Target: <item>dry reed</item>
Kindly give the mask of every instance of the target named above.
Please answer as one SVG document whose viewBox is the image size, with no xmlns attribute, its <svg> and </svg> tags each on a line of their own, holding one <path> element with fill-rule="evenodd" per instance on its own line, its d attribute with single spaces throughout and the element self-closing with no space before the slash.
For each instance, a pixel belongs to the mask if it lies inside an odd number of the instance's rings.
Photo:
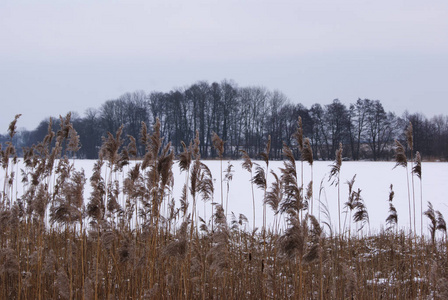
<svg viewBox="0 0 448 300">
<path fill-rule="evenodd" d="M 441 213 L 430 206 L 426 214 L 430 220 L 431 242 L 423 240 L 409 249 L 413 238 L 402 231 L 398 231 L 396 211 L 392 210 L 393 191 L 391 186 L 389 200 L 390 215 L 385 223 L 397 229 L 366 235 L 350 235 L 343 240 L 322 228 L 326 222 L 331 230 L 331 221 L 320 221 L 309 213 L 309 202 L 312 198 L 312 182 L 304 194 L 291 149 L 284 147 L 284 165 L 279 176 L 268 169 L 269 141 L 263 156 L 267 168 L 254 164 L 244 151 L 243 167 L 250 172 L 254 169 L 253 183 L 265 190 L 264 205 L 269 205 L 276 214 L 286 214 L 289 223 L 284 230 L 246 231 L 247 218 L 243 215 L 227 217 L 223 207 L 210 202 L 214 189 L 210 169 L 200 160 L 198 135 L 188 148 L 183 142 L 183 151 L 179 157 L 179 165 L 186 175 L 181 202 L 172 200 L 174 154 L 169 143 L 160 136 L 160 122 L 156 121 L 151 132 L 142 123 L 141 138 L 145 149 L 141 161 L 129 167 L 124 177 L 125 167 L 138 153 L 135 139 L 130 137 L 128 146 L 121 137 L 121 129 L 114 135 L 108 133 L 90 179 L 91 194 L 84 200 L 84 188 L 87 180 L 82 170 L 76 170 L 67 153 L 74 157 L 79 146 L 78 138 L 68 116 L 60 119 L 61 128 L 55 135 L 51 124 L 43 141 L 25 152 L 21 174 L 25 191 L 19 198 L 8 191 L 15 181 L 10 182 L 14 149 L 1 149 L 2 166 L 8 166 L 8 180 L 3 188 L 0 216 L 0 299 L 289 299 L 408 299 L 413 297 L 443 299 L 448 293 L 448 272 L 446 224 Z M 368 225 L 368 213 L 359 189 L 354 189 L 354 177 L 349 183 L 350 197 L 345 206 L 354 212 L 354 221 Z M 196 202 L 201 199 L 215 208 L 210 220 L 196 212 Z M 338 185 L 343 152 L 340 145 L 331 171 Z M 305 138 L 301 158 L 312 165 L 312 152 L 306 153 L 309 141 Z M 267 176 L 270 172 L 275 180 L 267 191 Z M 227 173 L 227 184 L 231 179 L 231 167 Z"/>
</svg>

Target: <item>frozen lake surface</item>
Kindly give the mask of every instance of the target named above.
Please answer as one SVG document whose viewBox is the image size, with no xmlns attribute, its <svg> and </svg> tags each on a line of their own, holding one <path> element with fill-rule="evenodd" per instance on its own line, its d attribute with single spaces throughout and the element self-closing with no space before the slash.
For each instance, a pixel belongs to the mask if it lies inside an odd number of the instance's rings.
<svg viewBox="0 0 448 300">
<path fill-rule="evenodd" d="M 368 210 L 370 221 L 370 228 L 373 234 L 386 226 L 385 220 L 388 215 L 389 206 L 388 202 L 390 185 L 393 184 L 395 195 L 393 203 L 398 211 L 398 225 L 400 229 L 409 227 L 408 192 L 406 174 L 406 169 L 402 167 L 394 168 L 395 162 L 343 162 L 340 173 L 341 206 L 348 199 L 348 186 L 346 182 L 356 174 L 356 180 L 353 188 L 362 190 L 361 195 L 365 202 Z M 427 210 L 427 202 L 430 201 L 433 205 L 435 210 L 439 210 L 448 219 L 448 163 L 434 162 L 422 162 L 422 181 L 423 211 Z M 245 215 L 249 221 L 247 229 L 251 229 L 253 216 L 250 177 L 250 173 L 241 168 L 242 160 L 230 161 L 234 168 L 233 179 L 230 183 L 228 194 L 228 217 L 232 211 L 237 217 L 240 213 Z M 331 214 L 331 224 L 336 232 L 338 227 L 337 188 L 328 181 L 331 162 L 327 161 L 316 161 L 313 166 L 314 214 L 317 218 L 325 218 L 319 211 L 319 198 L 323 203 L 327 203 Z M 211 170 L 214 181 L 214 202 L 221 204 L 220 161 L 203 161 Z M 183 185 L 186 179 L 185 173 L 181 173 L 177 161 L 173 165 L 174 183 L 172 195 L 177 202 L 177 208 Z M 263 191 L 254 186 L 256 217 L 256 227 L 262 227 L 263 207 Z M 420 190 L 420 179 L 414 176 L 414 186 L 417 232 L 420 233 Z M 77 170 L 84 169 L 87 178 L 91 177 L 94 160 L 75 160 L 75 166 Z M 203 204 L 200 200 L 197 205 L 201 217 L 211 218 L 211 202 Z M 270 161 L 268 171 L 272 170 L 280 176 L 279 168 L 284 166 L 282 161 Z M 304 162 L 304 186 L 307 186 L 311 178 L 311 170 L 308 164 Z M 272 225 L 274 218 L 273 212 L 268 206 L 267 211 L 267 223 Z M 91 188 L 88 180 L 85 190 L 85 202 L 87 204 Z M 226 207 L 227 185 L 225 181 L 223 185 L 224 208 Z M 423 224 L 423 230 L 427 235 L 427 219 L 424 215 Z M 274 178 L 270 173 L 268 179 L 268 191 Z M 223 170 L 227 169 L 228 161 L 223 161 L 222 166 Z M 297 162 L 297 170 L 300 181 L 300 162 Z M 135 162 L 131 162 L 130 166 L 123 168 L 126 173 Z M 261 161 L 253 161 L 264 167 L 265 163 Z M 22 189 L 19 185 L 18 190 L 19 198 L 22 193 Z M 2 184 L 4 174 L 0 176 Z M 410 175 L 408 183 L 412 183 Z M 412 200 L 412 184 L 411 186 L 411 202 Z M 341 219 L 343 223 L 345 215 Z M 342 206 L 341 212 L 345 211 Z M 283 218 L 281 223 L 285 224 Z"/>
</svg>

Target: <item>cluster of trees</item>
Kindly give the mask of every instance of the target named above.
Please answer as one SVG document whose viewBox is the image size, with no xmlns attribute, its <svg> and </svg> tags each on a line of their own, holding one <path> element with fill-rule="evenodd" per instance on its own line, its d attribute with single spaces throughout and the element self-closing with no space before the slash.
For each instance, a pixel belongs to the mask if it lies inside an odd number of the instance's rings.
<svg viewBox="0 0 448 300">
<path fill-rule="evenodd" d="M 149 125 L 159 118 L 162 124 L 161 133 L 167 141 L 171 141 L 176 154 L 182 151 L 181 140 L 187 143 L 193 140 L 196 129 L 199 133 L 201 157 L 210 158 L 217 156 L 212 144 L 211 137 L 214 131 L 225 141 L 224 156 L 230 158 L 240 157 L 239 149 L 245 150 L 253 157 L 264 150 L 267 139 L 271 136 L 271 159 L 281 159 L 283 141 L 289 146 L 295 147 L 292 135 L 296 129 L 299 116 L 302 118 L 304 135 L 310 138 L 315 159 L 332 160 L 341 141 L 344 146 L 344 157 L 355 160 L 363 159 L 380 160 L 388 160 L 393 158 L 393 139 L 404 140 L 403 132 L 410 121 L 414 129 L 414 150 L 422 152 L 426 158 L 448 159 L 448 116 L 436 116 L 430 119 L 419 113 L 411 114 L 405 112 L 401 117 L 386 111 L 379 100 L 359 99 L 354 103 L 347 106 L 336 99 L 328 105 L 315 104 L 308 108 L 302 105 L 290 102 L 286 96 L 278 91 L 270 91 L 263 87 L 238 87 L 236 83 L 225 80 L 219 83 L 197 82 L 185 88 L 174 89 L 166 93 L 160 92 L 152 92 L 148 94 L 142 91 L 124 94 L 117 99 L 105 101 L 98 109 L 88 109 L 82 117 L 72 112 L 72 122 L 80 137 L 82 146 L 77 157 L 92 159 L 97 157 L 102 138 L 109 132 L 114 133 L 122 124 L 124 136 L 131 135 L 138 140 L 142 121 Z M 29 131 L 21 131 L 15 137 L 14 143 L 17 148 L 29 146 L 42 140 L 48 131 L 49 118 L 41 122 L 36 129 Z M 55 118 L 52 126 L 57 130 L 59 118 Z M 143 145 L 139 144 L 137 149 L 140 154 L 144 153 Z M 5 142 L 8 136 L 0 136 L 1 142 Z"/>
</svg>

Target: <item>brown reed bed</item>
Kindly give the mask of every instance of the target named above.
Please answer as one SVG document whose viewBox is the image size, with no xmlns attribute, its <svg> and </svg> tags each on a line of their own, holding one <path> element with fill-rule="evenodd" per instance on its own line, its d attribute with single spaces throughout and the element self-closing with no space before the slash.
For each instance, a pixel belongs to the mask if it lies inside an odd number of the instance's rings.
<svg viewBox="0 0 448 300">
<path fill-rule="evenodd" d="M 389 199 L 390 215 L 387 221 L 388 229 L 366 235 L 351 228 L 352 221 L 358 228 L 368 224 L 368 213 L 359 190 L 353 188 L 355 177 L 348 183 L 350 197 L 345 204 L 346 211 L 350 210 L 350 220 L 338 221 L 339 233 L 333 233 L 327 226 L 327 220 L 320 223 L 311 213 L 313 195 L 312 182 L 304 193 L 303 167 L 297 172 L 293 151 L 284 145 L 284 166 L 271 187 L 267 186 L 266 177 L 269 172 L 269 140 L 263 156 L 267 167 L 256 166 L 252 182 L 265 191 L 265 205 L 288 218 L 287 228 L 280 230 L 274 223 L 272 229 L 263 223 L 263 230 L 247 231 L 248 219 L 243 215 L 227 217 L 221 195 L 221 204 L 210 203 L 214 190 L 210 169 L 200 161 L 198 137 L 183 149 L 178 161 L 185 174 L 182 199 L 178 202 L 172 200 L 174 155 L 168 142 L 160 136 L 160 121 L 149 131 L 143 123 L 140 140 L 147 150 L 141 161 L 129 168 L 125 177 L 118 175 L 136 155 L 136 140 L 129 136 L 127 145 L 121 135 L 121 129 L 105 138 L 91 178 L 86 178 L 83 170 L 76 170 L 70 159 L 81 145 L 68 115 L 60 120 L 61 129 L 55 133 L 49 128 L 47 136 L 41 143 L 26 151 L 23 159 L 25 166 L 20 175 L 24 189 L 22 194 L 15 193 L 17 159 L 12 142 L 0 153 L 5 176 L 0 203 L 0 299 L 415 299 L 448 299 L 448 270 L 446 225 L 442 215 L 430 205 L 425 214 L 431 221 L 431 239 L 415 236 L 415 232 L 397 231 L 392 186 Z M 312 165 L 312 153 L 309 148 L 309 140 L 303 139 L 299 121 L 298 141 L 304 140 L 302 160 Z M 213 207 L 213 216 L 208 219 L 197 214 L 195 208 L 200 200 Z M 243 151 L 244 165 L 250 173 L 254 165 Z M 343 168 L 342 161 L 335 161 L 333 177 Z M 93 189 L 88 198 L 84 199 L 84 186 L 89 183 Z M 9 129 L 12 140 L 18 115 Z M 224 143 L 216 136 L 218 152 Z M 435 231 L 444 232 L 444 238 L 436 238 Z M 226 176 L 228 190 L 231 180 Z"/>
</svg>

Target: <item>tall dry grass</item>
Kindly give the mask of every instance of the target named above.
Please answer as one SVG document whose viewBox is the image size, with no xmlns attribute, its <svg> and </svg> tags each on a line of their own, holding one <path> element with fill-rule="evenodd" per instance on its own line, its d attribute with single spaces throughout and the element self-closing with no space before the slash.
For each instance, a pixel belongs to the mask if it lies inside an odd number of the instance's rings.
<svg viewBox="0 0 448 300">
<path fill-rule="evenodd" d="M 243 215 L 228 217 L 223 205 L 211 202 L 214 192 L 213 179 L 207 166 L 200 160 L 198 135 L 188 146 L 183 142 L 183 151 L 176 162 L 169 143 L 160 136 L 160 123 L 158 119 L 150 131 L 143 123 L 140 140 L 146 149 L 141 159 L 131 167 L 128 161 L 137 154 L 135 137 L 123 138 L 120 129 L 105 138 L 91 177 L 87 179 L 83 170 L 76 170 L 72 158 L 80 147 L 77 135 L 68 116 L 60 119 L 61 129 L 55 133 L 50 127 L 43 141 L 29 149 L 25 149 L 20 177 L 23 182 L 23 193 L 17 192 L 18 162 L 12 142 L 17 116 L 9 129 L 11 142 L 0 151 L 5 180 L 2 187 L 0 214 L 0 299 L 407 299 L 418 298 L 446 299 L 448 292 L 447 230 L 443 216 L 430 205 L 425 214 L 430 220 L 430 240 L 423 236 L 413 244 L 413 234 L 398 230 L 398 217 L 394 208 L 392 186 L 389 198 L 388 226 L 395 229 L 366 234 L 352 234 L 352 222 L 358 229 L 368 223 L 368 214 L 359 189 L 355 189 L 355 178 L 348 182 L 349 196 L 344 208 L 348 216 L 348 234 L 342 238 L 347 227 L 338 220 L 340 230 L 336 234 L 324 229 L 327 223 L 331 229 L 331 220 L 320 220 L 312 214 L 313 201 L 312 181 L 305 192 L 301 175 L 305 166 L 298 173 L 293 152 L 286 144 L 283 149 L 284 165 L 279 174 L 269 171 L 269 141 L 263 156 L 266 167 L 256 166 L 243 151 L 243 167 L 250 172 L 255 168 L 252 182 L 265 190 L 264 206 L 269 206 L 277 216 L 284 215 L 288 221 L 285 229 L 264 227 L 262 233 L 250 229 L 247 218 Z M 186 176 L 181 199 L 173 199 L 173 166 L 177 162 Z M 312 170 L 312 152 L 306 137 L 301 150 L 301 161 L 307 161 Z M 213 216 L 199 215 L 197 207 L 199 201 L 213 207 Z M 342 147 L 332 169 L 339 188 Z M 84 199 L 84 188 L 88 180 L 93 190 L 88 197 Z M 230 166 L 223 177 L 230 183 L 232 173 Z M 275 178 L 271 187 L 266 186 L 269 173 Z"/>
</svg>

